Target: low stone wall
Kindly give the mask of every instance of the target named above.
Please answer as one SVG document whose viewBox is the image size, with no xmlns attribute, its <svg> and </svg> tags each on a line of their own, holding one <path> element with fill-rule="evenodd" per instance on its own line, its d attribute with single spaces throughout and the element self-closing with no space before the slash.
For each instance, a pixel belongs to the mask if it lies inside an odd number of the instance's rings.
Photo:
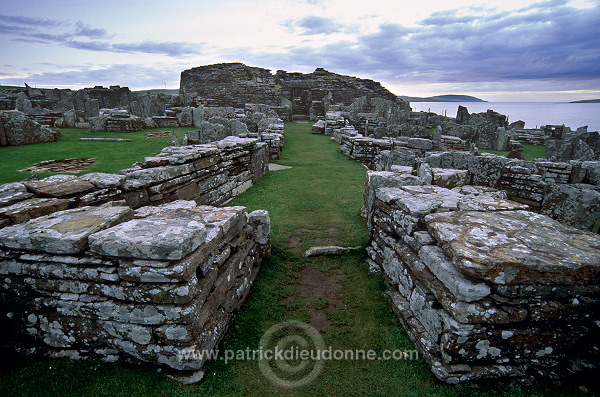
<svg viewBox="0 0 600 397">
<path fill-rule="evenodd" d="M 164 148 L 159 155 L 146 158 L 144 162 L 122 171 L 118 174 L 92 173 L 79 177 L 70 175 L 56 175 L 38 181 L 34 180 L 0 185 L 0 227 L 22 222 L 57 211 L 81 206 L 98 205 L 109 202 L 119 202 L 132 208 L 136 208 L 146 205 L 155 205 L 176 200 L 195 200 L 197 204 L 214 205 L 223 205 L 247 189 L 258 179 L 268 172 L 269 151 L 266 143 L 261 142 L 257 139 L 229 137 L 220 141 L 209 144 Z"/>
<path fill-rule="evenodd" d="M 388 172 L 369 172 L 365 204 L 369 219 L 370 245 L 368 249 L 371 269 L 383 269 L 389 288 L 386 294 L 403 325 L 424 356 L 437 378 L 449 383 L 459 383 L 491 378 L 543 376 L 554 378 L 598 366 L 599 316 L 600 236 L 565 226 L 545 216 L 526 210 L 526 205 L 508 200 L 505 192 L 485 187 L 463 186 L 464 180 L 457 178 L 453 190 L 432 185 L 420 185 L 422 176 Z M 447 171 L 446 174 L 459 174 L 465 171 Z"/>
<path fill-rule="evenodd" d="M 340 150 L 350 157 L 362 162 L 370 169 L 390 171 L 397 167 L 412 167 L 422 163 L 427 163 L 433 168 L 459 169 L 469 171 L 468 184 L 485 186 L 506 190 L 509 198 L 529 205 L 532 209 L 568 225 L 583 229 L 591 229 L 600 217 L 600 161 L 584 161 L 554 162 L 542 160 L 528 161 L 508 158 L 486 153 L 476 155 L 468 152 L 450 151 L 435 151 L 436 140 L 417 138 L 397 138 L 377 139 L 346 135 L 339 132 L 334 137 L 341 142 Z"/>
<path fill-rule="evenodd" d="M 89 119 L 90 129 L 93 132 L 101 132 L 105 131 L 110 132 L 135 132 L 144 129 L 144 124 L 142 118 L 129 114 L 126 110 L 116 109 L 100 109 L 100 115 L 96 117 L 92 117 Z"/>
<path fill-rule="evenodd" d="M 247 214 L 244 207 L 223 207 L 198 206 L 192 201 L 178 201 L 161 206 L 142 207 L 134 211 L 127 206 L 107 205 L 66 210 L 0 229 L 0 295 L 4 304 L 10 308 L 10 317 L 22 333 L 37 339 L 53 356 L 75 358 L 88 355 L 99 355 L 108 360 L 116 360 L 122 353 L 176 371 L 185 382 L 200 381 L 209 352 L 214 350 L 229 326 L 233 313 L 248 294 L 262 257 L 270 251 L 270 226 L 267 211 L 257 211 Z"/>
<path fill-rule="evenodd" d="M 447 168 L 468 170 L 470 174 L 469 184 L 486 186 L 501 189 L 507 192 L 509 198 L 530 205 L 532 209 L 568 225 L 583 229 L 590 229 L 600 216 L 600 162 L 589 162 L 571 161 L 566 163 L 543 161 L 527 161 L 507 158 L 490 154 L 474 155 L 463 152 L 445 152 L 432 154 L 420 160 L 435 168 Z"/>
</svg>

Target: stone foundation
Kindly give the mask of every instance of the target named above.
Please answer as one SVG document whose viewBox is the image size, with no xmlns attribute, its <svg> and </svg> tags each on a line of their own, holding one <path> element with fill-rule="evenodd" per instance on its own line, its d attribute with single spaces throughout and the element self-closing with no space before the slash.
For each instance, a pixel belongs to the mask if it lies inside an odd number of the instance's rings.
<svg viewBox="0 0 600 397">
<path fill-rule="evenodd" d="M 526 210 L 527 206 L 507 199 L 505 192 L 486 187 L 464 186 L 458 181 L 452 189 L 429 185 L 419 185 L 419 176 L 388 173 L 369 173 L 365 202 L 369 220 L 370 245 L 368 249 L 371 268 L 383 270 L 389 286 L 386 294 L 403 325 L 424 356 L 436 377 L 450 384 L 494 378 L 541 376 L 556 379 L 585 369 L 598 368 L 599 312 L 600 236 L 565 226 L 545 216 Z"/>
<path fill-rule="evenodd" d="M 31 336 L 55 356 L 75 358 L 88 355 L 100 355 L 111 361 L 123 354 L 166 367 L 194 380 L 199 380 L 208 355 L 200 357 L 200 353 L 214 350 L 229 326 L 233 313 L 248 294 L 262 258 L 270 252 L 270 227 L 267 211 L 247 213 L 244 207 L 223 207 L 198 206 L 192 201 L 178 201 L 155 207 L 142 207 L 134 211 L 127 206 L 111 205 L 79 208 L 57 212 L 0 230 L 0 294 L 5 305 L 10 307 L 11 317 L 24 334 Z"/>
</svg>

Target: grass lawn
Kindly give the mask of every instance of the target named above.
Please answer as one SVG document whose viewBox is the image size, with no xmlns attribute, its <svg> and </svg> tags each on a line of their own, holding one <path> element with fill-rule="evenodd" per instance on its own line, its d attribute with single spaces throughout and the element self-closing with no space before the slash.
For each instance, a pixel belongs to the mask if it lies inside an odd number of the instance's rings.
<svg viewBox="0 0 600 397">
<path fill-rule="evenodd" d="M 134 162 L 143 161 L 144 157 L 158 153 L 173 137 L 157 138 L 147 138 L 143 135 L 147 132 L 171 130 L 175 131 L 180 143 L 186 131 L 194 129 L 193 127 L 179 127 L 175 128 L 161 128 L 145 130 L 132 133 L 120 133 L 104 132 L 93 133 L 86 129 L 80 129 L 68 128 L 60 130 L 61 134 L 59 141 L 32 145 L 0 147 L 0 184 L 23 180 L 32 174 L 17 172 L 36 163 L 47 160 L 63 160 L 69 158 L 96 158 L 96 162 L 78 175 L 93 172 L 104 172 L 115 173 L 122 169 L 129 168 Z M 131 139 L 131 142 L 102 142 L 80 141 L 79 138 L 120 138 Z M 54 173 L 37 173 L 41 178 L 52 175 Z"/>
<path fill-rule="evenodd" d="M 278 163 L 294 168 L 271 172 L 232 203 L 253 209 L 267 209 L 272 221 L 272 256 L 262 266 L 249 297 L 243 305 L 221 347 L 233 351 L 258 348 L 261 338 L 269 328 L 284 321 L 297 320 L 311 324 L 318 328 L 326 346 L 344 350 L 368 349 L 380 353 L 386 350 L 412 350 L 414 346 L 398 322 L 383 295 L 384 285 L 381 275 L 369 275 L 364 249 L 344 256 L 304 258 L 301 252 L 314 245 L 366 246 L 366 227 L 359 215 L 366 170 L 362 165 L 344 156 L 330 137 L 310 134 L 310 124 L 286 123 L 286 145 Z M 539 386 L 511 388 L 497 385 L 486 391 L 467 386 L 450 386 L 438 382 L 423 359 L 409 360 L 327 360 L 318 377 L 300 388 L 285 389 L 272 384 L 262 373 L 256 360 L 234 360 L 226 363 L 222 357 L 209 365 L 203 384 L 184 386 L 143 365 L 122 362 L 109 364 L 94 360 L 74 361 L 33 358 L 11 359 L 0 374 L 0 391 L 1 395 L 120 396 L 360 396 L 523 396 L 580 395 L 576 387 Z"/>
<path fill-rule="evenodd" d="M 537 158 L 541 158 L 544 159 L 546 155 L 546 151 L 544 146 L 540 145 L 523 145 L 523 150 L 520 154 L 527 160 L 533 160 Z M 502 156 L 508 156 L 509 151 L 486 150 L 480 149 L 480 152 L 496 154 Z"/>
</svg>

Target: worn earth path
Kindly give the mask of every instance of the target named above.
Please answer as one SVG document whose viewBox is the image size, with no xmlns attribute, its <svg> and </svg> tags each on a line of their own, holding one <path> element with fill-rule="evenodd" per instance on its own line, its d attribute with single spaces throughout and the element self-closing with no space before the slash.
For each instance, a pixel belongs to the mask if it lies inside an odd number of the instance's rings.
<svg viewBox="0 0 600 397">
<path fill-rule="evenodd" d="M 249 298 L 238 315 L 220 351 L 237 356 L 227 363 L 221 359 L 212 364 L 200 389 L 218 394 L 239 395 L 424 395 L 459 395 L 461 391 L 438 384 L 421 358 L 407 357 L 400 352 L 414 352 L 415 347 L 403 331 L 382 294 L 384 287 L 381 276 L 369 274 L 364 250 L 341 256 L 304 258 L 303 253 L 308 247 L 321 245 L 366 246 L 366 226 L 360 215 L 366 170 L 363 165 L 344 156 L 329 136 L 311 135 L 311 124 L 286 123 L 286 143 L 279 164 L 293 167 L 271 172 L 232 204 L 269 210 L 272 227 L 272 257 L 262 267 Z M 279 342 L 279 347 L 312 349 L 320 339 L 324 348 L 338 354 L 348 351 L 341 359 L 326 359 L 318 363 L 300 360 L 283 363 L 270 362 L 268 368 L 241 352 L 271 347 Z M 314 336 L 298 327 L 296 321 L 312 326 L 319 334 Z M 395 352 L 398 359 L 383 360 L 383 352 Z M 372 357 L 364 356 L 370 350 Z"/>
</svg>

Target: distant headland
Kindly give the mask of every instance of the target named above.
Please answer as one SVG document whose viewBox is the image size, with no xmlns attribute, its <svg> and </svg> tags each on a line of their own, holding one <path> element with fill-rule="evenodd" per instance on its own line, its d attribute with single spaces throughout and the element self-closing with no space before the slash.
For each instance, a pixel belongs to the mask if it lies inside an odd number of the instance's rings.
<svg viewBox="0 0 600 397">
<path fill-rule="evenodd" d="M 420 98 L 422 97 L 398 96 L 403 100 L 411 102 L 488 102 L 481 99 L 472 96 L 464 95 L 439 95 L 437 96 L 426 97 Z"/>
<path fill-rule="evenodd" d="M 600 103 L 600 99 L 589 99 L 587 100 L 583 100 L 573 101 L 569 103 Z"/>
</svg>

